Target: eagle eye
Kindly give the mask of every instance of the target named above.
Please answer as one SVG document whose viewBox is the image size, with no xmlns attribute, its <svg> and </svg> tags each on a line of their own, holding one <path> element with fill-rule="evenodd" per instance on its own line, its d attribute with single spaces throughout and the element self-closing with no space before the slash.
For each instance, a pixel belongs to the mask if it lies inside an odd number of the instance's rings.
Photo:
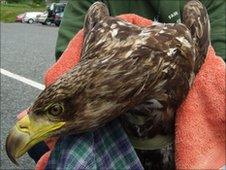
<svg viewBox="0 0 226 170">
<path fill-rule="evenodd" d="M 61 104 L 57 103 L 58 104 L 54 104 L 50 107 L 49 111 L 49 115 L 50 114 L 54 116 L 57 116 L 61 114 L 63 111 L 63 106 Z"/>
</svg>

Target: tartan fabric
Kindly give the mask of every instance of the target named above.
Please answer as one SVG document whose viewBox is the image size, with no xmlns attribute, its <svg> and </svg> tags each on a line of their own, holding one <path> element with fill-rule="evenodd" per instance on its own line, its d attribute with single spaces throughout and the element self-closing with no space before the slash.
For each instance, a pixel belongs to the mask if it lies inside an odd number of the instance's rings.
<svg viewBox="0 0 226 170">
<path fill-rule="evenodd" d="M 139 170 L 143 169 L 143 168 L 126 134 L 120 124 L 118 120 L 114 120 L 106 125 L 94 131 L 76 135 L 72 135 L 64 137 L 59 139 L 54 149 L 51 154 L 47 165 L 45 169 L 48 170 L 81 170 L 86 169 L 90 170 L 103 169 L 113 170 L 117 169 L 121 170 L 122 169 Z"/>
</svg>

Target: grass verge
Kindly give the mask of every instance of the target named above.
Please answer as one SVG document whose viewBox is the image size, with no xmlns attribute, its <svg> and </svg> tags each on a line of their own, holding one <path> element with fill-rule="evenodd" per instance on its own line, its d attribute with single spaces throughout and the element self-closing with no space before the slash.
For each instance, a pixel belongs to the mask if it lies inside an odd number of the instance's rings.
<svg viewBox="0 0 226 170">
<path fill-rule="evenodd" d="M 1 4 L 0 9 L 0 22 L 15 22 L 16 16 L 20 14 L 25 12 L 38 11 L 44 11 L 46 10 L 46 6 L 43 5 L 41 6 L 30 4 L 26 4 L 17 3 L 13 4 Z"/>
</svg>

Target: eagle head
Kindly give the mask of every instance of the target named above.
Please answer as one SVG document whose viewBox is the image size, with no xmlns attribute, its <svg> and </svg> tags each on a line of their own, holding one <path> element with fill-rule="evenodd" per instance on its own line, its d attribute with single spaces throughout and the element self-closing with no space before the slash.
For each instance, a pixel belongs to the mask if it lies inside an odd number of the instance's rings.
<svg viewBox="0 0 226 170">
<path fill-rule="evenodd" d="M 14 127 L 10 131 L 6 143 L 6 150 L 8 155 L 12 162 L 16 163 L 15 159 L 20 157 L 28 150 L 37 143 L 51 136 L 57 135 L 67 131 L 67 133 L 73 127 L 71 123 L 75 116 L 77 111 L 75 110 L 76 106 L 76 100 L 73 96 L 74 92 L 73 91 L 74 89 L 67 86 L 63 87 L 59 85 L 59 81 L 48 87 L 39 95 L 37 99 L 34 103 L 28 110 L 27 115 L 17 121 Z M 73 125 L 77 124 L 74 120 Z M 70 89 L 68 92 L 68 87 Z"/>
</svg>

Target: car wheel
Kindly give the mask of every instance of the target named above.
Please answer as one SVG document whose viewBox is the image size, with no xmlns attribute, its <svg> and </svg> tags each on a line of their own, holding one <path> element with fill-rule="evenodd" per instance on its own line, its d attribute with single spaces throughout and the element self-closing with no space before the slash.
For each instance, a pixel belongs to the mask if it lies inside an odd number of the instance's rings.
<svg viewBox="0 0 226 170">
<path fill-rule="evenodd" d="M 28 22 L 30 24 L 31 24 L 35 21 L 33 19 L 29 19 Z"/>
<path fill-rule="evenodd" d="M 45 20 L 43 25 L 51 25 L 51 21 L 47 19 Z"/>
<path fill-rule="evenodd" d="M 48 25 L 51 25 L 52 24 L 51 21 L 46 21 L 47 26 Z"/>
</svg>

